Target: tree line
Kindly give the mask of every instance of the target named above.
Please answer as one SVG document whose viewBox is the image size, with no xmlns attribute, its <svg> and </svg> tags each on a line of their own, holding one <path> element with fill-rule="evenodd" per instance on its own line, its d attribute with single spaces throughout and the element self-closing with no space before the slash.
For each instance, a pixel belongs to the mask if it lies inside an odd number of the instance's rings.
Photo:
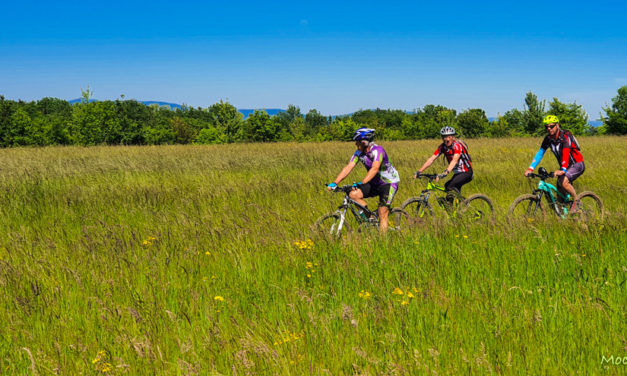
<svg viewBox="0 0 627 376">
<path fill-rule="evenodd" d="M 81 102 L 73 104 L 61 99 L 47 98 L 30 102 L 7 100 L 0 95 L 0 146 L 91 145 L 215 144 L 241 142 L 318 141 L 349 141 L 355 129 L 362 127 L 376 128 L 379 138 L 391 140 L 438 138 L 441 126 L 454 126 L 462 137 L 493 137 L 532 136 L 544 134 L 542 119 L 548 112 L 558 116 L 562 127 L 577 135 L 612 134 L 627 134 L 627 86 L 622 86 L 612 101 L 612 105 L 603 109 L 605 113 L 602 127 L 595 128 L 588 125 L 588 116 L 581 106 L 574 103 L 564 103 L 555 98 L 547 104 L 531 92 L 525 94 L 523 110 L 513 109 L 489 121 L 483 109 L 468 109 L 461 112 L 439 105 L 427 105 L 412 112 L 386 109 L 361 110 L 349 115 L 332 117 L 326 116 L 314 109 L 304 114 L 294 105 L 288 106 L 287 110 L 272 116 L 262 110 L 257 110 L 246 118 L 230 103 L 221 101 L 206 108 L 182 107 L 174 110 L 167 106 L 147 105 L 135 100 L 91 101 L 91 91 L 82 91 Z"/>
</svg>

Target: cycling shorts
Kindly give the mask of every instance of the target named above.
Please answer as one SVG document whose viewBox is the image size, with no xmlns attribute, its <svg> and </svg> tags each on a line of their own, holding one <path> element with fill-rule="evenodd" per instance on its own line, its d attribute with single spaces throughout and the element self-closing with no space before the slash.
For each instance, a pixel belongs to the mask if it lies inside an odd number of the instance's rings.
<svg viewBox="0 0 627 376">
<path fill-rule="evenodd" d="M 364 198 L 379 196 L 379 207 L 384 206 L 391 207 L 392 202 L 394 197 L 398 190 L 398 183 L 385 184 L 381 185 L 375 185 L 370 183 L 366 183 L 358 187 L 362 191 Z"/>
</svg>

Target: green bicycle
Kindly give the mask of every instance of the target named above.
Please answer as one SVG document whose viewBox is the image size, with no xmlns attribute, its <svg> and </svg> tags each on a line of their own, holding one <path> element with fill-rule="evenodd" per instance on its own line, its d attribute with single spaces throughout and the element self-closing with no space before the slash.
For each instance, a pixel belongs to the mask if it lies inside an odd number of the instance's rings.
<svg viewBox="0 0 627 376">
<path fill-rule="evenodd" d="M 533 173 L 529 175 L 532 178 L 539 178 L 538 187 L 533 190 L 532 194 L 524 194 L 516 198 L 509 208 L 509 213 L 510 217 L 519 218 L 526 218 L 530 222 L 536 219 L 544 218 L 546 214 L 545 206 L 543 205 L 542 198 L 544 196 L 547 204 L 551 209 L 559 218 L 564 219 L 570 216 L 569 211 L 573 203 L 571 196 L 562 194 L 555 186 L 545 181 L 549 178 L 554 177 L 553 173 L 548 173 L 544 167 L 540 167 L 537 174 Z M 576 215 L 580 220 L 599 220 L 603 218 L 604 212 L 604 206 L 600 198 L 593 192 L 587 191 L 578 195 L 577 202 L 575 206 L 577 208 Z"/>
<path fill-rule="evenodd" d="M 433 182 L 437 178 L 437 174 L 422 174 L 418 177 L 428 179 L 427 188 L 423 190 L 419 196 L 407 199 L 401 206 L 414 220 L 431 218 L 435 216 L 435 212 L 429 201 L 432 191 L 437 197 L 437 204 L 452 218 L 457 218 L 471 222 L 476 221 L 487 221 L 493 218 L 494 212 L 494 208 L 491 199 L 483 194 L 474 194 L 467 198 L 463 197 L 460 193 L 455 190 L 447 191 L 441 186 Z"/>
</svg>

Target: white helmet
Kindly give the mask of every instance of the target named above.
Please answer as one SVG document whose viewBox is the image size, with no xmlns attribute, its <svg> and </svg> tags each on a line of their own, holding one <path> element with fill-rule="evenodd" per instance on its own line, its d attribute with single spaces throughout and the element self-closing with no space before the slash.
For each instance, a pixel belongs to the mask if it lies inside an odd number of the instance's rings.
<svg viewBox="0 0 627 376">
<path fill-rule="evenodd" d="M 440 132 L 441 136 L 457 135 L 456 134 L 456 132 L 454 128 L 449 126 L 444 126 L 446 127 L 441 128 Z"/>
</svg>

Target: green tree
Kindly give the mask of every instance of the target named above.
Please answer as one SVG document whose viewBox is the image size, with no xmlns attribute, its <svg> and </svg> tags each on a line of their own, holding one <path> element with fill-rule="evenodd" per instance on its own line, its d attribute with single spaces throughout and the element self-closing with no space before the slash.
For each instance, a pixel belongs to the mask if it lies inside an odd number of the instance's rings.
<svg viewBox="0 0 627 376">
<path fill-rule="evenodd" d="M 312 109 L 305 115 L 305 133 L 306 137 L 312 138 L 316 136 L 322 127 L 328 125 L 327 118 L 314 109 Z"/>
<path fill-rule="evenodd" d="M 299 108 L 295 106 L 290 104 L 286 111 L 280 112 L 275 116 L 275 120 L 279 124 L 282 135 L 279 139 L 287 141 L 290 140 L 297 139 L 296 135 L 292 133 L 290 125 L 298 118 L 304 118 Z"/>
<path fill-rule="evenodd" d="M 545 101 L 540 102 L 535 94 L 531 92 L 527 92 L 525 99 L 525 109 L 523 113 L 524 129 L 527 134 L 532 135 L 539 135 L 544 133 L 543 123 L 542 122 L 545 115 Z"/>
<path fill-rule="evenodd" d="M 482 135 L 488 127 L 488 120 L 484 110 L 480 109 L 469 109 L 462 112 L 457 116 L 458 132 L 461 136 L 466 137 L 478 137 Z"/>
<path fill-rule="evenodd" d="M 279 124 L 268 115 L 266 111 L 256 110 L 246 119 L 244 126 L 244 138 L 246 141 L 257 142 L 275 141 L 278 135 Z"/>
<path fill-rule="evenodd" d="M 6 145 L 17 146 L 28 145 L 32 143 L 28 134 L 28 130 L 32 127 L 32 119 L 23 107 L 18 107 L 15 111 L 11 116 L 10 125 L 7 134 Z"/>
<path fill-rule="evenodd" d="M 116 112 L 115 105 L 112 101 L 107 101 L 103 102 L 95 102 L 79 103 L 74 106 L 71 128 L 71 135 L 74 142 L 83 145 L 93 145 L 102 144 L 111 141 L 110 134 L 115 133 L 120 126 L 119 119 Z"/>
<path fill-rule="evenodd" d="M 305 122 L 304 118 L 301 116 L 293 119 L 294 120 L 289 123 L 289 131 L 292 136 L 294 140 L 301 142 L 305 140 Z"/>
<path fill-rule="evenodd" d="M 204 128 L 200 130 L 196 138 L 195 137 L 194 143 L 199 144 L 221 144 L 225 142 L 224 138 L 224 134 L 221 133 L 218 129 L 214 127 Z"/>
<path fill-rule="evenodd" d="M 211 106 L 207 110 L 211 123 L 220 133 L 224 135 L 223 139 L 228 143 L 235 142 L 242 139 L 243 116 L 234 106 L 227 102 L 221 101 Z"/>
<path fill-rule="evenodd" d="M 337 118 L 330 124 L 321 128 L 317 137 L 317 140 L 322 141 L 329 141 L 333 140 L 344 141 L 351 141 L 354 132 L 359 126 L 354 122 L 352 118 L 348 117 L 346 118 Z"/>
<path fill-rule="evenodd" d="M 606 115 L 603 119 L 603 130 L 605 133 L 622 135 L 627 134 L 627 86 L 623 86 L 618 89 L 618 93 L 616 97 L 612 98 L 612 103 L 611 107 L 602 108 Z"/>
<path fill-rule="evenodd" d="M 576 135 L 581 135 L 585 133 L 587 129 L 588 119 L 587 113 L 583 110 L 582 106 L 575 103 L 567 104 L 561 102 L 556 98 L 554 98 L 549 104 L 549 109 L 548 113 L 555 115 L 559 118 L 560 128 L 569 130 L 571 132 Z"/>
</svg>

